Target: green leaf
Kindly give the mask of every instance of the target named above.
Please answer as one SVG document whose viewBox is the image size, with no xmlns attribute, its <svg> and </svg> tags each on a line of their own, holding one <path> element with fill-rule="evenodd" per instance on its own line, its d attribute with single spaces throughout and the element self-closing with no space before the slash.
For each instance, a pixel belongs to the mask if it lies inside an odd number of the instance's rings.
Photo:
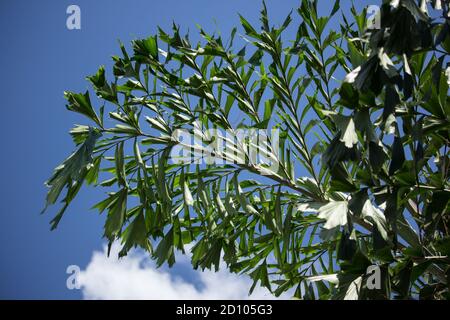
<svg viewBox="0 0 450 320">
<path fill-rule="evenodd" d="M 170 130 L 167 124 L 164 119 L 160 117 L 154 118 L 146 117 L 146 121 L 149 122 L 151 126 L 158 130 L 170 135 Z"/>
<path fill-rule="evenodd" d="M 271 288 L 267 270 L 267 265 L 265 260 L 264 262 L 259 265 L 251 274 L 250 272 L 250 276 L 253 280 L 253 283 L 250 289 L 249 294 L 251 295 L 258 282 L 260 282 L 261 287 L 265 287 L 270 290 L 271 290 Z"/>
<path fill-rule="evenodd" d="M 111 86 L 107 83 L 105 75 L 105 71 L 104 66 L 101 66 L 98 70 L 96 74 L 91 76 L 88 76 L 87 79 L 92 83 L 98 97 L 102 98 L 108 101 L 115 102 L 117 102 L 117 94 L 115 90 L 115 86 Z"/>
<path fill-rule="evenodd" d="M 78 94 L 71 92 L 65 91 L 64 94 L 65 97 L 69 103 L 66 106 L 68 110 L 82 114 L 86 116 L 100 126 L 103 126 L 99 118 L 93 108 L 90 99 L 88 90 L 84 94 L 78 93 Z"/>
<path fill-rule="evenodd" d="M 63 207 L 52 221 L 52 230 L 56 228 L 66 209 L 78 192 L 93 162 L 92 155 L 97 139 L 102 135 L 96 130 L 91 128 L 87 138 L 83 144 L 59 166 L 55 168 L 53 175 L 45 183 L 49 190 L 46 199 L 46 205 L 43 212 L 47 209 L 48 206 L 54 204 L 59 197 L 64 187 L 68 189 L 65 197 L 62 201 L 65 203 Z"/>
<path fill-rule="evenodd" d="M 144 212 L 142 207 L 139 207 L 137 211 L 136 216 L 132 222 L 128 226 L 125 230 L 122 235 L 122 239 L 123 247 L 118 256 L 123 256 L 127 254 L 130 249 L 134 246 L 139 246 L 145 250 L 151 252 L 151 246 L 150 242 L 148 238 L 148 232 L 145 220 Z"/>
<path fill-rule="evenodd" d="M 359 95 L 358 91 L 354 89 L 352 85 L 349 83 L 343 83 L 341 87 L 339 92 L 340 94 L 340 98 L 339 103 L 351 109 L 357 109 L 359 105 Z"/>
<path fill-rule="evenodd" d="M 114 204 L 109 207 L 108 214 L 105 224 L 104 230 L 104 234 L 107 239 L 111 242 L 119 235 L 122 229 L 125 219 L 127 208 L 127 199 L 128 191 L 125 187 L 118 192 L 117 202 L 115 200 Z"/>
<path fill-rule="evenodd" d="M 401 137 L 395 136 L 394 141 L 392 148 L 392 153 L 391 162 L 389 168 L 389 175 L 393 175 L 396 171 L 402 168 L 403 164 L 405 161 L 405 156 Z"/>
<path fill-rule="evenodd" d="M 98 180 L 100 166 L 102 158 L 101 159 L 101 156 L 95 158 L 92 164 L 88 166 L 88 171 L 85 179 L 87 184 L 92 185 L 93 185 L 97 184 Z"/>
<path fill-rule="evenodd" d="M 155 251 L 154 252 L 153 256 L 156 260 L 156 263 L 157 267 L 161 267 L 163 263 L 167 261 L 169 265 L 170 266 L 171 266 L 175 263 L 174 246 L 174 228 L 172 227 L 166 234 L 159 243 Z"/>
<path fill-rule="evenodd" d="M 119 186 L 127 186 L 124 157 L 124 144 L 125 143 L 121 142 L 117 144 L 115 151 L 115 170 L 117 179 Z"/>
<path fill-rule="evenodd" d="M 366 220 L 375 225 L 383 239 L 386 241 L 390 241 L 390 239 L 388 235 L 388 227 L 386 222 L 386 218 L 381 210 L 373 206 L 370 200 L 368 199 L 367 199 L 362 209 L 362 217 Z"/>
<path fill-rule="evenodd" d="M 264 55 L 262 50 L 257 50 L 251 57 L 248 62 L 251 64 L 255 66 L 259 66 L 261 63 L 261 62 L 263 55 Z"/>
<path fill-rule="evenodd" d="M 318 218 L 327 220 L 324 226 L 325 229 L 332 229 L 339 226 L 343 226 L 347 225 L 348 203 L 347 201 L 331 201 L 327 204 L 322 206 L 318 209 Z"/>
<path fill-rule="evenodd" d="M 147 62 L 153 60 L 159 61 L 158 60 L 158 51 L 157 36 L 155 35 L 156 36 L 151 36 L 146 39 L 140 40 L 135 40 L 133 43 L 133 47 L 135 55 L 135 57 L 139 60 L 137 61 Z"/>
<path fill-rule="evenodd" d="M 274 106 L 276 101 L 275 99 L 269 99 L 265 101 L 264 116 L 264 122 L 269 122 L 272 116 L 273 110 L 274 110 Z"/>
<path fill-rule="evenodd" d="M 241 15 L 239 15 L 240 19 L 240 21 L 247 35 L 248 35 L 255 38 L 260 38 L 259 34 L 256 31 L 246 19 Z"/>
<path fill-rule="evenodd" d="M 355 127 L 355 124 L 352 117 L 339 114 L 331 112 L 326 113 L 332 118 L 336 125 L 336 126 L 340 132 L 340 141 L 344 143 L 347 148 L 351 148 L 358 142 L 358 138 Z"/>
<path fill-rule="evenodd" d="M 395 110 L 395 107 L 400 103 L 400 99 L 395 87 L 391 86 L 387 86 L 386 91 L 385 104 L 383 112 L 383 119 L 385 120 L 387 119 L 389 115 L 394 114 Z"/>
<path fill-rule="evenodd" d="M 187 180 L 185 180 L 184 170 L 182 170 L 181 177 L 180 179 L 182 187 L 184 199 L 185 204 L 188 206 L 192 206 L 194 203 L 193 197 L 189 188 L 189 184 Z"/>
<path fill-rule="evenodd" d="M 77 125 L 72 129 L 71 128 L 70 133 L 75 144 L 78 145 L 84 142 L 85 142 L 89 135 L 90 128 L 89 126 L 81 125 Z"/>
<path fill-rule="evenodd" d="M 335 0 L 335 3 L 333 7 L 332 11 L 330 15 L 330 17 L 334 15 L 340 8 L 340 0 Z"/>
<path fill-rule="evenodd" d="M 364 277 L 360 276 L 355 279 L 349 284 L 345 293 L 344 300 L 359 300 L 359 296 L 360 296 L 363 278 Z"/>
<path fill-rule="evenodd" d="M 307 277 L 304 279 L 310 282 L 325 281 L 329 282 L 334 285 L 337 285 L 339 282 L 338 275 L 336 274 L 324 274 L 320 275 Z"/>
</svg>

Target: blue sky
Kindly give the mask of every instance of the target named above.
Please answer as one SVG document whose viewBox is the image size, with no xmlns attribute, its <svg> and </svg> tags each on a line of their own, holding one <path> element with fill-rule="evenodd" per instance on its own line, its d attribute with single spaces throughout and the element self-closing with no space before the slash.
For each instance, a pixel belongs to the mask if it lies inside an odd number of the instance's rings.
<svg viewBox="0 0 450 320">
<path fill-rule="evenodd" d="M 0 4 L 0 32 L 2 43 L 0 65 L 2 73 L 0 83 L 2 102 L 2 147 L 1 168 L 2 230 L 0 234 L 0 298 L 27 299 L 77 299 L 82 297 L 80 290 L 67 290 L 66 285 L 66 267 L 75 263 L 83 269 L 90 263 L 94 251 L 102 251 L 104 243 L 101 238 L 104 218 L 89 208 L 103 196 L 103 190 L 83 187 L 78 197 L 71 205 L 57 230 L 50 233 L 49 222 L 56 208 L 52 208 L 44 217 L 39 214 L 44 204 L 46 189 L 43 184 L 53 170 L 74 148 L 68 132 L 76 123 L 83 123 L 83 118 L 66 111 L 63 90 L 84 91 L 89 87 L 84 77 L 95 73 L 99 65 L 111 66 L 111 55 L 119 54 L 118 39 L 127 44 L 133 39 L 145 37 L 155 33 L 158 25 L 169 30 L 173 21 L 182 26 L 183 30 L 191 29 L 191 39 L 196 40 L 196 23 L 208 31 L 220 30 L 226 36 L 239 21 L 237 13 L 244 15 L 250 22 L 257 24 L 261 0 L 232 0 L 224 1 L 202 0 L 182 1 L 178 0 L 152 1 L 147 0 L 113 1 L 100 0 L 92 1 L 44 1 L 2 0 Z M 284 0 L 280 1 L 266 0 L 272 23 L 281 23 L 290 10 L 296 8 L 299 1 Z M 67 30 L 66 25 L 66 9 L 71 3 L 81 7 L 81 30 Z M 187 278 L 196 276 L 180 267 L 175 267 L 170 273 Z M 333 3 L 328 0 L 319 0 L 321 14 L 328 14 Z M 380 1 L 357 1 L 359 8 Z M 347 8 L 351 0 L 342 0 L 342 6 Z M 300 20 L 294 13 L 294 24 Z"/>
</svg>

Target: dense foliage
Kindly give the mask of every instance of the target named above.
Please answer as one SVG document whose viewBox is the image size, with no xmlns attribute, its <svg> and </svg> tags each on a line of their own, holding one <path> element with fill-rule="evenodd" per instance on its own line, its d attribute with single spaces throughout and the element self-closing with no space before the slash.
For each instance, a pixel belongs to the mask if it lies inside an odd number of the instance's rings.
<svg viewBox="0 0 450 320">
<path fill-rule="evenodd" d="M 97 108 L 89 93 L 65 92 L 68 110 L 83 114 L 92 121 L 89 125 L 78 125 L 70 131 L 78 149 L 57 168 L 48 182 L 47 205 L 55 204 L 64 188 L 63 208 L 52 221 L 52 229 L 57 226 L 65 210 L 84 183 L 105 187 L 109 194 L 94 207 L 106 214 L 104 235 L 109 243 L 120 240 L 122 257 L 135 245 L 147 250 L 159 265 L 175 263 L 175 250 L 183 251 L 189 243 L 194 269 L 228 267 L 231 271 L 247 274 L 257 283 L 268 288 L 277 296 L 290 289 L 295 297 L 307 299 L 448 299 L 450 271 L 449 139 L 450 119 L 448 57 L 450 53 L 450 26 L 448 1 L 382 0 L 378 27 L 366 29 L 366 12 L 341 13 L 338 0 L 331 12 L 319 17 L 316 0 L 303 0 L 295 13 L 289 15 L 279 27 L 270 26 L 265 4 L 261 12 L 261 27 L 256 28 L 241 16 L 245 45 L 236 51 L 235 28 L 228 42 L 199 28 L 203 42 L 193 45 L 175 24 L 173 30 L 132 42 L 132 54 L 122 45 L 122 56 L 114 56 L 113 82 L 107 81 L 104 67 L 88 78 L 102 106 Z M 235 130 L 239 128 L 276 129 L 281 130 L 279 150 L 265 151 L 268 158 L 277 159 L 278 171 L 253 162 L 243 147 L 235 151 L 245 162 L 224 164 L 170 163 L 170 151 L 181 142 L 172 137 L 175 129 L 187 129 L 209 141 L 215 140 L 204 132 L 212 128 Z M 380 268 L 381 288 L 367 288 L 367 268 L 374 265 Z M 215 150 L 214 158 L 234 159 L 229 150 Z M 285 29 L 295 27 L 296 39 L 285 39 Z"/>
</svg>

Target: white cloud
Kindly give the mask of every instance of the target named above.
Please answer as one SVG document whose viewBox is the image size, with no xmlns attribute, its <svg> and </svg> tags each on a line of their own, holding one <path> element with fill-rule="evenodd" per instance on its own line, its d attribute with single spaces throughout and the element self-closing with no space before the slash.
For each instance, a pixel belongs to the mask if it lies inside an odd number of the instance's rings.
<svg viewBox="0 0 450 320">
<path fill-rule="evenodd" d="M 113 246 L 110 257 L 106 256 L 106 249 L 94 252 L 91 260 L 85 269 L 80 272 L 78 279 L 84 299 L 170 299 L 174 300 L 183 299 L 199 300 L 206 299 L 270 299 L 274 298 L 267 289 L 257 286 L 250 298 L 248 294 L 249 289 L 253 281 L 247 276 L 233 274 L 223 268 L 218 272 L 206 270 L 193 271 L 187 256 L 177 256 L 177 273 L 172 269 L 157 269 L 146 253 L 139 251 L 132 252 L 127 256 L 120 259 L 117 258 L 118 248 Z M 281 298 L 288 299 L 291 295 L 285 294 Z"/>
</svg>

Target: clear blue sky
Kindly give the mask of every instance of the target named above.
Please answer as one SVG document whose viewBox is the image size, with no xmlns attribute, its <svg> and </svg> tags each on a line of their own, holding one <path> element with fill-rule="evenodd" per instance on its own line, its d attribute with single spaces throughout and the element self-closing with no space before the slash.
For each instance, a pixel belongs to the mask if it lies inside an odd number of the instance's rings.
<svg viewBox="0 0 450 320">
<path fill-rule="evenodd" d="M 198 39 L 195 35 L 197 22 L 208 31 L 220 30 L 226 36 L 239 21 L 237 13 L 241 13 L 252 23 L 257 24 L 261 0 L 229 0 L 225 1 L 209 0 L 177 0 L 153 1 L 149 0 L 111 1 L 102 0 L 44 1 L 2 0 L 0 4 L 0 38 L 2 42 L 0 53 L 0 83 L 2 118 L 1 184 L 0 281 L 0 298 L 65 299 L 82 298 L 79 291 L 66 289 L 66 266 L 76 264 L 83 268 L 89 261 L 93 251 L 102 248 L 103 217 L 89 208 L 104 195 L 100 189 L 83 188 L 77 200 L 71 205 L 57 230 L 50 233 L 49 222 L 56 208 L 44 216 L 38 215 L 43 207 L 46 190 L 43 184 L 53 170 L 74 148 L 68 131 L 75 123 L 84 123 L 84 119 L 64 109 L 63 90 L 84 91 L 89 87 L 84 78 L 96 71 L 99 65 L 111 66 L 111 55 L 119 54 L 118 39 L 125 43 L 155 33 L 157 24 L 168 30 L 174 20 L 185 30 L 190 29 L 193 40 Z M 297 7 L 299 1 L 289 0 L 266 0 L 272 23 L 281 23 L 289 11 Z M 81 9 L 81 30 L 66 30 L 66 7 L 71 4 L 78 4 Z M 333 2 L 328 0 L 319 0 L 322 15 L 327 14 Z M 382 2 L 377 0 L 367 1 L 357 0 L 357 7 Z M 342 0 L 342 6 L 347 8 L 351 0 Z M 298 15 L 294 14 L 294 23 L 299 21 Z"/>
</svg>

